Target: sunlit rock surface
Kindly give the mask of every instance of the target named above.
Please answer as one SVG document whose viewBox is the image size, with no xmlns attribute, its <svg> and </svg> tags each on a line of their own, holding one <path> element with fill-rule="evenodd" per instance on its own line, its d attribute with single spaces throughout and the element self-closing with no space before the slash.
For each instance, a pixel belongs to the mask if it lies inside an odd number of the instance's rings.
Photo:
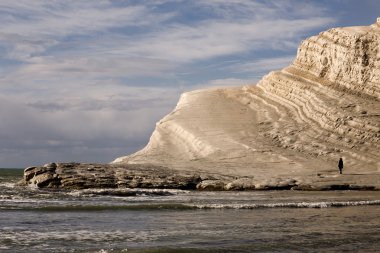
<svg viewBox="0 0 380 253">
<path fill-rule="evenodd" d="M 302 178 L 313 181 L 317 174 L 331 176 L 337 172 L 337 162 L 341 156 L 345 163 L 343 171 L 345 175 L 334 179 L 338 180 L 356 175 L 358 179 L 370 174 L 377 178 L 380 171 L 380 39 L 380 21 L 373 25 L 361 27 L 334 28 L 305 40 L 301 44 L 294 62 L 282 70 L 269 73 L 256 85 L 249 85 L 239 88 L 197 90 L 183 94 L 174 111 L 158 122 L 147 146 L 142 150 L 134 154 L 116 159 L 113 163 L 150 163 L 165 166 L 179 170 L 207 171 L 229 175 L 254 177 L 262 181 L 280 177 Z"/>
</svg>

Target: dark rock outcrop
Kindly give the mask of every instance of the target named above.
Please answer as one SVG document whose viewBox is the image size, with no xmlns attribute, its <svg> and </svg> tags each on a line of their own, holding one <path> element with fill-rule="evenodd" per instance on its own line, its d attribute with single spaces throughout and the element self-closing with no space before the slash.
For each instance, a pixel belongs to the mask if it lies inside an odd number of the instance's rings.
<svg viewBox="0 0 380 253">
<path fill-rule="evenodd" d="M 28 185 L 34 185 L 40 188 L 78 189 L 95 188 L 155 188 L 178 189 L 196 189 L 197 184 L 199 184 L 201 180 L 199 175 L 189 172 L 183 172 L 179 173 L 164 167 L 149 165 L 122 165 L 100 164 L 64 163 L 52 163 L 39 167 L 29 167 L 24 170 L 24 178 L 21 183 Z"/>
</svg>

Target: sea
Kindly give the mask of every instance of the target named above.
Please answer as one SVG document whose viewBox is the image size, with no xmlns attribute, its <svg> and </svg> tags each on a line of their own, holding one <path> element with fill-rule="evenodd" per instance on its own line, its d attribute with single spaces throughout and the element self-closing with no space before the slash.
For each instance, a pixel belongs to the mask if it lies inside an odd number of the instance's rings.
<svg viewBox="0 0 380 253">
<path fill-rule="evenodd" d="M 154 189 L 115 189 L 51 190 L 17 186 L 16 182 L 22 178 L 23 171 L 19 169 L 0 169 L 0 252 L 97 252 L 101 253 L 112 252 L 282 252 L 380 252 L 380 192 L 372 191 L 336 191 L 314 192 L 290 191 L 243 191 L 239 192 L 193 191 Z"/>
</svg>

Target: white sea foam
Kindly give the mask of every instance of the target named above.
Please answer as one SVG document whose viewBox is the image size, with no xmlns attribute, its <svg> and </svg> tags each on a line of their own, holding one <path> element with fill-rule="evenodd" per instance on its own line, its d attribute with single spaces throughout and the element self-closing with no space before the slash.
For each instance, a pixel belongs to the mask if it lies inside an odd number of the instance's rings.
<svg viewBox="0 0 380 253">
<path fill-rule="evenodd" d="M 0 229 L 0 233 L 2 234 L 2 238 L 17 244 L 18 242 L 22 242 L 24 246 L 25 245 L 34 244 L 35 241 L 46 242 L 50 242 L 51 245 L 46 245 L 45 247 L 41 247 L 44 245 L 38 245 L 42 248 L 49 248 L 49 246 L 53 246 L 54 241 L 70 242 L 71 241 L 91 242 L 96 241 L 114 241 L 143 242 L 147 242 L 156 240 L 162 235 L 158 232 L 150 231 L 128 231 L 128 232 L 119 230 L 109 231 L 95 231 L 87 230 L 65 231 L 54 231 L 44 232 L 27 230 L 21 231 L 17 230 L 13 230 L 12 228 L 5 227 Z"/>
<path fill-rule="evenodd" d="M 380 205 L 380 200 L 365 200 L 361 201 L 343 201 L 321 202 L 301 202 L 275 203 L 253 204 L 204 204 L 188 205 L 200 209 L 246 209 L 269 208 L 321 208 L 336 207 L 355 206 L 376 205 Z"/>
<path fill-rule="evenodd" d="M 132 189 L 128 188 L 108 188 L 104 189 L 87 189 L 71 191 L 66 194 L 68 194 L 72 196 L 95 195 L 105 195 L 126 196 L 134 196 L 139 195 L 143 196 L 158 195 L 175 195 L 182 194 L 190 192 L 189 191 L 173 189 L 142 189 L 136 188 Z"/>
<path fill-rule="evenodd" d="M 7 183 L 0 183 L 0 187 L 13 188 L 15 187 L 15 183 L 5 182 Z"/>
<path fill-rule="evenodd" d="M 98 251 L 93 252 L 94 253 L 107 253 L 114 252 L 114 250 L 112 249 L 101 249 Z M 128 252 L 128 251 L 127 247 L 126 249 L 123 249 L 120 251 L 117 252 Z M 89 252 L 89 253 L 93 253 L 91 252 Z"/>
<path fill-rule="evenodd" d="M 28 184 L 28 188 L 34 190 L 35 190 L 39 189 L 37 185 L 35 184 Z"/>
</svg>

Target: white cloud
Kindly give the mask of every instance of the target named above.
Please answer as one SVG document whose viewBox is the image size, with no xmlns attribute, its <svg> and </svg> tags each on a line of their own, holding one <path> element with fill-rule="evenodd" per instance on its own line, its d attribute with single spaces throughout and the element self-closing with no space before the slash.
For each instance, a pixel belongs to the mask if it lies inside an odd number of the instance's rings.
<svg viewBox="0 0 380 253">
<path fill-rule="evenodd" d="M 94 2 L 90 1 L 23 1 L 16 3 L 13 1 L 3 1 L 0 5 L 0 10 L 9 15 L 3 15 L 0 19 L 3 23 L 2 32 L 12 34 L 22 34 L 28 36 L 62 36 L 76 34 L 85 34 L 89 32 L 102 31 L 109 28 L 130 26 L 134 27 L 154 24 L 172 16 L 170 13 L 162 15 L 152 15 L 149 9 L 142 5 L 129 6 L 123 7 L 114 7 L 109 1 L 98 1 Z M 21 14 L 26 16 L 23 18 L 16 18 L 16 16 L 20 16 Z"/>
<path fill-rule="evenodd" d="M 1 29 L 0 38 L 1 44 L 6 44 L 8 51 L 8 57 L 20 60 L 26 60 L 34 54 L 42 53 L 54 45 L 65 43 L 65 37 L 70 36 L 94 36 L 99 32 L 107 36 L 107 29 L 120 29 L 130 27 L 137 27 L 154 25 L 171 18 L 176 13 L 154 13 L 149 9 L 143 5 L 120 7 L 116 8 L 108 1 L 30 1 L 9 1 L 5 0 L 0 3 L 0 14 Z"/>
<path fill-rule="evenodd" d="M 117 49 L 117 52 L 123 53 L 133 53 L 139 55 L 143 55 L 150 58 L 155 58 L 182 62 L 198 60 L 205 60 L 216 57 L 252 51 L 258 51 L 264 48 L 269 49 L 279 49 L 284 50 L 289 49 L 289 43 L 287 41 L 299 36 L 304 32 L 311 29 L 322 26 L 333 20 L 326 18 L 315 18 L 317 19 L 287 20 L 278 19 L 274 21 L 270 20 L 247 22 L 249 23 L 217 21 L 210 21 L 202 23 L 196 26 L 180 25 L 171 27 L 159 33 L 154 33 L 149 36 L 145 37 L 136 43 L 129 43 L 126 47 Z M 293 47 L 297 44 L 290 44 Z"/>
<path fill-rule="evenodd" d="M 210 18 L 204 18 L 198 21 L 192 21 L 186 24 L 178 23 L 161 24 L 180 14 L 173 12 L 157 12 L 154 7 L 139 5 L 117 8 L 106 1 L 98 2 L 81 2 L 72 5 L 67 2 L 55 2 L 47 4 L 42 1 L 30 2 L 21 1 L 16 7 L 8 1 L 3 2 L 0 8 L 7 10 L 11 13 L 21 9 L 30 18 L 14 20 L 14 14 L 9 19 L 9 14 L 0 19 L 3 23 L 2 28 L 2 40 L 7 42 L 7 37 L 12 35 L 28 37 L 30 39 L 22 39 L 17 43 L 8 39 L 8 43 L 17 45 L 10 52 L 10 57 L 27 56 L 42 52 L 54 45 L 66 43 L 61 40 L 62 36 L 96 36 L 89 39 L 98 44 L 93 49 L 138 57 L 165 59 L 173 61 L 185 61 L 209 59 L 209 58 L 240 53 L 265 47 L 279 47 L 288 48 L 288 43 L 280 43 L 285 40 L 291 40 L 308 30 L 330 23 L 334 20 L 327 17 L 309 17 L 312 9 L 309 5 L 297 3 L 303 8 L 289 8 L 291 1 L 260 3 L 252 1 L 201 1 L 193 3 L 182 2 L 190 7 L 197 6 L 211 12 Z M 146 26 L 146 32 L 142 31 L 135 35 L 122 33 L 123 28 Z M 78 39 L 77 43 L 84 48 L 83 42 L 89 44 L 89 40 Z M 121 29 L 121 34 L 116 35 L 108 29 Z M 104 37 L 94 35 L 95 32 L 104 33 Z M 313 5 L 314 11 L 319 8 Z"/>
<path fill-rule="evenodd" d="M 251 85 L 255 84 L 257 80 L 251 79 L 243 79 L 231 78 L 228 78 L 224 79 L 217 79 L 206 81 L 208 82 L 201 83 L 191 87 L 193 89 L 215 88 L 224 88 L 235 87 L 239 87 L 247 85 Z"/>
<path fill-rule="evenodd" d="M 295 58 L 295 56 L 285 56 L 281 57 L 260 59 L 254 61 L 241 63 L 232 64 L 232 65 L 227 68 L 237 73 L 267 73 L 271 71 L 278 70 L 279 70 L 287 66 L 292 63 L 292 62 Z"/>
<path fill-rule="evenodd" d="M 87 78 L 91 78 L 109 76 L 115 77 L 126 76 L 153 76 L 162 75 L 162 73 L 173 68 L 173 64 L 167 61 L 156 59 L 119 57 L 111 55 L 88 55 L 90 56 L 68 57 L 61 58 L 57 57 L 35 57 L 29 61 L 29 64 L 21 67 L 16 74 L 28 76 L 32 75 L 36 78 L 44 76 L 61 76 L 61 77 L 69 75 L 78 78 L 83 77 L 85 74 Z"/>
<path fill-rule="evenodd" d="M 64 112 L 68 113 L 77 112 L 89 113 L 94 112 L 99 112 L 103 111 L 116 113 L 121 112 L 135 111 L 152 108 L 161 109 L 164 111 L 168 111 L 175 103 L 179 95 L 179 89 L 157 88 L 131 88 L 125 89 L 124 93 L 118 93 L 117 90 L 104 92 L 100 89 L 89 91 L 86 97 L 79 92 L 76 96 L 59 96 L 42 99 L 37 99 L 21 103 L 37 111 L 35 113 L 40 113 L 44 112 L 49 113 Z"/>
</svg>

